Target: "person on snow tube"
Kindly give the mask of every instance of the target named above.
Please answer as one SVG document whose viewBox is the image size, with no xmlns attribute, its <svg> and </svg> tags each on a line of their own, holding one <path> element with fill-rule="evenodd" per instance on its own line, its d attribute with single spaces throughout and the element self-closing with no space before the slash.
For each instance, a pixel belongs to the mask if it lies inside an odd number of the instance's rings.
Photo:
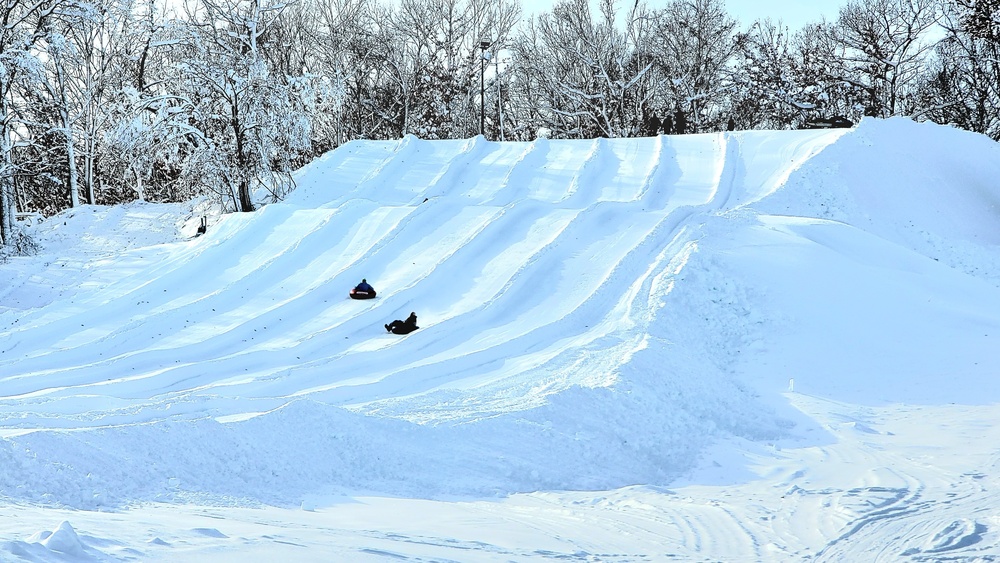
<svg viewBox="0 0 1000 563">
<path fill-rule="evenodd" d="M 405 321 L 395 320 L 388 324 L 383 325 L 386 330 L 395 334 L 407 334 L 419 328 L 417 325 L 417 317 L 415 312 L 411 312 L 409 316 Z"/>
<path fill-rule="evenodd" d="M 350 293 L 351 297 L 356 299 L 371 298 L 376 297 L 376 292 L 372 286 L 367 283 L 366 279 L 362 279 L 362 282 L 357 285 Z"/>
</svg>

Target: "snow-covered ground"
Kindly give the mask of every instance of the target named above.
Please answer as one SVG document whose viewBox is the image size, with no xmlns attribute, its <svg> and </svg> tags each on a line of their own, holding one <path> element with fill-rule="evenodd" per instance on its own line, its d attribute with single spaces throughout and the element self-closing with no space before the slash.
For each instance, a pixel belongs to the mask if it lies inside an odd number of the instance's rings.
<svg viewBox="0 0 1000 563">
<path fill-rule="evenodd" d="M 540 560 L 622 561 L 988 561 L 1000 554 L 1000 145 L 973 133 L 903 120 L 865 120 L 854 130 L 730 133 L 615 140 L 492 143 L 485 140 L 354 142 L 302 169 L 292 196 L 255 213 L 220 216 L 209 202 L 76 208 L 32 227 L 42 253 L 0 264 L 0 561 L 507 561 Z M 414 312 L 421 328 L 408 336 L 388 335 L 382 325 Z M 374 301 L 351 301 L 346 292 L 364 277 L 380 292 Z M 207 235 L 194 237 L 202 215 L 210 217 Z"/>
</svg>

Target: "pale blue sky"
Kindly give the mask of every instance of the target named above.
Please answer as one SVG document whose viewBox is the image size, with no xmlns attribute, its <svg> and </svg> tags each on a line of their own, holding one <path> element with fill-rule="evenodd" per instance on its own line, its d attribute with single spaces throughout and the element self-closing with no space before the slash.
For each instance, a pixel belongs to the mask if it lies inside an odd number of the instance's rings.
<svg viewBox="0 0 1000 563">
<path fill-rule="evenodd" d="M 845 4 L 847 0 L 726 0 L 725 4 L 729 13 L 739 20 L 745 26 L 755 20 L 769 17 L 773 20 L 782 19 L 787 26 L 797 29 L 808 23 L 816 22 L 825 16 L 827 20 L 835 20 L 840 7 Z"/>
<path fill-rule="evenodd" d="M 773 20 L 781 19 L 787 25 L 794 30 L 801 28 L 805 24 L 818 21 L 824 16 L 829 20 L 836 19 L 839 8 L 848 0 L 724 0 L 729 13 L 741 22 L 743 29 L 757 19 L 769 17 Z M 551 9 L 555 0 L 521 0 L 525 15 L 534 14 Z M 649 6 L 655 8 L 664 6 L 668 0 L 649 0 Z"/>
</svg>

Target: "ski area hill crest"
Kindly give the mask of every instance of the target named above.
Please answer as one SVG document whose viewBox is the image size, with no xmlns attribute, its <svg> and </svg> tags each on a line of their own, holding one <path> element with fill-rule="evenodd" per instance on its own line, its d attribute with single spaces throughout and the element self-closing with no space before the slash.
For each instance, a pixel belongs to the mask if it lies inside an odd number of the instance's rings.
<svg viewBox="0 0 1000 563">
<path fill-rule="evenodd" d="M 0 495 L 18 502 L 49 502 L 82 509 L 197 497 L 292 505 L 325 486 L 421 497 L 669 485 L 693 470 L 712 446 L 730 440 L 769 443 L 785 438 L 816 445 L 830 439 L 821 426 L 790 406 L 782 394 L 789 389 L 855 404 L 996 402 L 1000 303 L 1000 149 L 989 139 L 950 128 L 894 119 L 863 121 L 856 129 L 742 132 L 644 138 L 495 143 L 480 138 L 452 141 L 359 141 L 348 143 L 301 170 L 287 201 L 220 218 L 198 237 L 195 204 L 79 208 L 33 227 L 43 255 L 14 260 L 0 270 L 0 459 L 8 469 Z M 387 322 L 417 313 L 421 328 L 404 338 L 386 332 Z M 346 293 L 364 277 L 379 290 L 375 299 L 351 300 Z M 944 347 L 963 360 L 960 371 L 934 351 Z"/>
</svg>

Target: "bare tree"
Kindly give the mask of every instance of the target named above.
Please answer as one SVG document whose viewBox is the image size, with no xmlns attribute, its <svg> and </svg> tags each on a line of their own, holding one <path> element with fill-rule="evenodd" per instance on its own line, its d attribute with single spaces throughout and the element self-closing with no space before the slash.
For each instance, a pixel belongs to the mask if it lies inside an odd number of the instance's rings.
<svg viewBox="0 0 1000 563">
<path fill-rule="evenodd" d="M 167 201 L 194 196 L 194 191 L 184 189 L 185 183 L 177 181 L 186 157 L 193 153 L 192 147 L 202 143 L 201 134 L 191 118 L 194 107 L 174 89 L 169 71 L 170 61 L 165 57 L 168 47 L 184 35 L 168 17 L 167 6 L 154 0 L 128 0 L 131 10 L 121 18 L 127 23 L 117 35 L 114 52 L 118 53 L 112 85 L 106 88 L 101 106 L 103 119 L 97 139 L 95 162 L 101 187 L 99 202 L 114 203 L 133 199 Z"/>
<path fill-rule="evenodd" d="M 428 138 L 444 138 L 465 137 L 480 133 L 482 73 L 485 69 L 484 53 L 493 53 L 508 43 L 508 38 L 517 21 L 520 9 L 510 0 L 488 2 L 483 0 L 402 0 L 394 22 L 394 36 L 401 46 L 398 52 L 403 57 L 392 66 L 398 74 L 406 97 L 406 131 Z"/>
<path fill-rule="evenodd" d="M 950 123 L 968 130 L 985 134 L 1000 141 L 1000 3 L 995 0 L 958 0 L 946 4 L 941 22 L 946 31 L 945 37 L 936 47 L 936 57 L 931 60 L 925 81 L 921 90 L 921 116 L 943 123 Z"/>
<path fill-rule="evenodd" d="M 254 211 L 253 190 L 258 187 L 266 188 L 276 197 L 281 197 L 291 186 L 291 163 L 298 152 L 308 151 L 310 146 L 310 122 L 286 77 L 272 75 L 263 51 L 274 47 L 268 35 L 270 28 L 287 4 L 283 3 L 266 4 L 259 0 L 203 0 L 189 7 L 185 36 L 175 46 L 174 79 L 180 95 L 193 109 L 192 117 L 199 125 L 205 141 L 197 145 L 188 172 L 206 185 L 221 188 L 220 195 L 229 200 L 237 211 Z"/>
<path fill-rule="evenodd" d="M 386 31 L 391 19 L 387 11 L 372 0 L 332 0 L 316 2 L 307 12 L 314 14 L 316 38 L 312 54 L 316 61 L 316 67 L 309 66 L 309 71 L 324 76 L 328 87 L 325 102 L 328 107 L 314 116 L 319 120 L 314 129 L 323 132 L 321 146 L 332 147 L 357 137 L 376 136 L 381 129 L 381 123 L 366 122 L 362 115 L 363 100 L 373 98 L 369 95 L 375 87 L 373 74 L 383 73 L 379 49 L 393 44 Z"/>
<path fill-rule="evenodd" d="M 727 88 L 725 80 L 726 70 L 738 49 L 736 31 L 737 22 L 726 11 L 722 0 L 674 0 L 656 13 L 655 40 L 656 55 L 668 79 L 665 85 L 677 109 L 684 113 L 692 132 L 721 128 L 727 117 L 722 115 Z"/>
<path fill-rule="evenodd" d="M 552 55 L 546 49 L 533 16 L 513 38 L 510 47 L 511 57 L 514 64 L 510 65 L 508 77 L 508 94 L 511 99 L 508 105 L 507 120 L 512 126 L 507 129 L 511 134 L 510 138 L 521 140 L 531 140 L 536 138 L 539 128 L 549 121 L 551 113 L 547 108 L 557 99 L 557 83 L 546 76 L 545 69 L 552 73 L 559 73 L 558 69 L 551 65 Z"/>
<path fill-rule="evenodd" d="M 813 106 L 803 99 L 803 87 L 798 83 L 795 70 L 797 65 L 795 50 L 787 26 L 767 19 L 753 23 L 748 32 L 737 37 L 738 50 L 735 63 L 728 78 L 731 88 L 729 95 L 731 102 L 730 114 L 734 125 L 744 129 L 761 128 L 781 129 L 791 127 L 804 110 Z"/>
<path fill-rule="evenodd" d="M 911 112 L 915 109 L 912 103 L 903 103 L 905 98 L 910 95 L 924 67 L 926 57 L 934 45 L 927 33 L 938 23 L 937 0 L 861 0 L 850 2 L 841 9 L 834 29 L 837 39 L 845 48 L 846 74 L 834 77 L 858 87 L 868 93 L 864 111 L 865 115 L 884 117 Z"/>
<path fill-rule="evenodd" d="M 0 61 L 4 70 L 0 75 L 0 244 L 8 245 L 13 244 L 15 233 L 15 217 L 17 210 L 15 195 L 15 178 L 20 167 L 13 157 L 15 138 L 22 130 L 17 106 L 20 100 L 15 94 L 17 87 L 42 80 L 42 70 L 36 47 L 43 39 L 49 26 L 70 3 L 66 0 L 8 0 L 0 4 L 0 20 L 3 24 L 0 28 Z"/>
<path fill-rule="evenodd" d="M 98 39 L 92 31 L 100 25 L 101 12 L 90 5 L 73 5 L 70 12 L 48 25 L 43 39 L 45 78 L 39 82 L 40 90 L 26 89 L 22 94 L 26 100 L 37 99 L 39 123 L 33 124 L 47 127 L 61 142 L 61 151 L 64 161 L 60 169 L 64 171 L 71 207 L 80 206 L 79 187 L 79 176 L 76 164 L 77 156 L 77 137 L 74 130 L 78 125 L 94 121 L 92 112 L 96 111 L 95 90 L 101 86 L 95 84 L 92 62 L 88 56 L 94 52 L 92 42 Z M 74 43 L 67 33 L 86 38 L 81 44 Z M 91 190 L 88 203 L 94 203 Z M 40 121 L 51 115 L 51 122 Z"/>
<path fill-rule="evenodd" d="M 834 24 L 824 20 L 818 23 L 808 25 L 794 35 L 793 40 L 797 65 L 794 68 L 796 80 L 803 88 L 799 102 L 811 105 L 810 117 L 830 117 L 839 116 L 855 120 L 862 115 L 867 92 L 853 81 L 843 79 L 852 73 L 846 54 L 847 48 L 838 39 Z"/>
<path fill-rule="evenodd" d="M 481 87 L 484 88 L 481 112 L 481 116 L 485 116 L 484 133 L 491 139 L 504 140 L 504 116 L 510 117 L 511 110 L 510 97 L 512 91 L 509 82 L 511 74 L 511 63 L 510 50 L 515 32 L 521 16 L 520 3 L 513 0 L 494 1 L 490 0 L 472 0 L 473 10 L 478 16 L 482 39 L 489 40 L 489 46 L 483 49 L 484 43 L 480 43 L 480 57 Z M 496 108 L 496 115 L 490 110 Z M 492 73 L 489 66 L 493 64 Z"/>
<path fill-rule="evenodd" d="M 729 78 L 729 94 L 735 124 L 747 128 L 797 128 L 809 119 L 836 117 L 858 118 L 867 96 L 867 90 L 839 77 L 851 75 L 851 68 L 845 59 L 846 47 L 838 40 L 834 26 L 825 21 L 809 25 L 793 35 L 780 23 L 764 20 L 753 23 L 748 32 L 737 37 L 739 52 Z"/>
<path fill-rule="evenodd" d="M 625 137 L 637 135 L 641 131 L 652 89 L 648 77 L 653 64 L 652 56 L 641 48 L 648 35 L 650 18 L 643 4 L 637 3 L 624 15 L 622 29 L 616 25 L 617 5 L 613 0 L 602 0 L 599 5 L 599 14 L 595 19 L 586 0 L 567 0 L 556 5 L 551 14 L 544 14 L 531 24 L 524 37 L 515 44 L 513 65 L 518 69 L 517 85 L 525 91 L 517 94 L 530 96 L 535 101 L 528 103 L 542 109 L 536 114 L 543 120 L 540 124 L 558 137 Z"/>
</svg>

